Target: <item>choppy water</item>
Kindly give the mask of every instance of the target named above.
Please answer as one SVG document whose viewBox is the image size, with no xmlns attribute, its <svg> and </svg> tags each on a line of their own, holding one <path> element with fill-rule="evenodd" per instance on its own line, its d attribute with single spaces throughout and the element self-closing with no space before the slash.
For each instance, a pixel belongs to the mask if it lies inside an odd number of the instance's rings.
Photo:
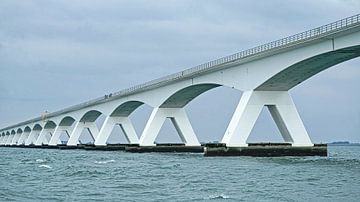
<svg viewBox="0 0 360 202">
<path fill-rule="evenodd" d="M 0 201 L 149 201 L 341 201 L 360 201 L 360 147 L 354 146 L 334 146 L 329 148 L 330 157 L 288 157 L 266 158 L 240 157 L 204 157 L 200 154 L 180 154 L 172 153 L 168 154 L 152 153 L 138 154 L 115 151 L 54 150 L 15 148 L 0 148 Z"/>
</svg>

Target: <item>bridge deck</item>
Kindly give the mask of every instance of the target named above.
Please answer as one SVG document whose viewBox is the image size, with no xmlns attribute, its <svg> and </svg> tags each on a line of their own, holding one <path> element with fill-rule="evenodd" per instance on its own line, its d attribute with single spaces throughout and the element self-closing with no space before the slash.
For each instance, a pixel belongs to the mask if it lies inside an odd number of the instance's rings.
<svg viewBox="0 0 360 202">
<path fill-rule="evenodd" d="M 303 32 L 271 42 L 221 58 L 196 66 L 192 68 L 157 79 L 138 85 L 113 93 L 76 105 L 48 114 L 46 118 L 49 118 L 91 106 L 103 103 L 155 88 L 170 84 L 174 82 L 190 78 L 206 73 L 223 69 L 240 63 L 246 61 L 256 60 L 263 57 L 276 54 L 280 52 L 295 48 L 318 40 L 328 39 L 332 37 L 356 31 L 360 28 L 360 14 L 359 14 L 331 23 Z M 30 123 L 40 121 L 43 117 L 39 117 L 23 122 L 1 129 L 1 131 L 10 129 Z"/>
</svg>

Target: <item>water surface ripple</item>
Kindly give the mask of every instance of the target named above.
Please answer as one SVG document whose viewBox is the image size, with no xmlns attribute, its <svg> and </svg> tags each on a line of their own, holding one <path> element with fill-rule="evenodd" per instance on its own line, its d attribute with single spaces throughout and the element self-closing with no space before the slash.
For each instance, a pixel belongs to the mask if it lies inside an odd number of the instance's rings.
<svg viewBox="0 0 360 202">
<path fill-rule="evenodd" d="M 0 148 L 0 201 L 7 201 L 341 201 L 357 201 L 360 197 L 360 147 L 354 146 L 333 146 L 329 148 L 330 157 L 288 157 L 266 158 L 240 157 L 204 157 L 200 154 L 178 153 L 148 153 L 136 154 L 117 151 L 52 150 L 23 148 Z"/>
</svg>

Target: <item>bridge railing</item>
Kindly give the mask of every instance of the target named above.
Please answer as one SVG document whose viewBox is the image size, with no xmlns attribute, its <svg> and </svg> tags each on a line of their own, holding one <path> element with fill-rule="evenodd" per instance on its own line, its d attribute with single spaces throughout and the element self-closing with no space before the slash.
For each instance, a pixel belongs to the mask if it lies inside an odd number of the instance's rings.
<svg viewBox="0 0 360 202">
<path fill-rule="evenodd" d="M 360 14 L 359 14 L 335 22 L 324 25 L 320 27 L 316 28 L 297 34 L 268 43 L 240 52 L 208 62 L 194 67 L 168 76 L 153 80 L 149 82 L 134 86 L 130 88 L 114 93 L 116 96 L 126 95 L 130 93 L 135 92 L 140 89 L 144 89 L 151 86 L 155 86 L 175 80 L 201 73 L 212 69 L 224 64 L 266 52 L 303 42 L 310 39 L 316 38 L 323 35 L 327 35 L 341 30 L 341 31 L 345 28 L 351 27 L 360 23 Z"/>
<path fill-rule="evenodd" d="M 158 87 L 171 82 L 174 81 L 189 77 L 219 68 L 223 65 L 246 58 L 278 49 L 284 48 L 305 42 L 306 41 L 315 39 L 345 30 L 360 25 L 360 14 L 358 14 L 353 16 L 303 32 L 271 42 L 224 57 L 205 63 L 183 71 L 176 73 L 138 85 L 101 97 L 76 105 L 64 109 L 59 111 L 48 114 L 47 117 L 50 118 L 65 113 L 77 110 L 78 109 L 94 105 L 114 99 L 139 92 Z M 6 130 L 23 125 L 41 120 L 41 116 L 12 126 L 7 127 L 1 130 Z"/>
</svg>

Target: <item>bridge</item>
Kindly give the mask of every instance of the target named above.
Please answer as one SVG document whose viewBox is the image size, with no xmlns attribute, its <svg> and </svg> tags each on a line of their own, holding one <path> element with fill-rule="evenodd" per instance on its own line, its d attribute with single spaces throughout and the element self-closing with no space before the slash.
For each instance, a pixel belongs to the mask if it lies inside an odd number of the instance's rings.
<svg viewBox="0 0 360 202">
<path fill-rule="evenodd" d="M 116 124 L 120 126 L 129 144 L 143 147 L 155 145 L 155 140 L 165 120 L 169 118 L 175 127 L 181 140 L 185 146 L 200 146 L 184 107 L 195 98 L 205 92 L 220 86 L 226 86 L 243 92 L 242 96 L 221 141 L 222 145 L 228 148 L 245 148 L 249 146 L 247 139 L 263 107 L 267 107 L 279 130 L 285 142 L 293 147 L 314 147 L 290 95 L 289 90 L 311 77 L 332 66 L 360 56 L 360 14 L 358 14 L 326 25 L 268 43 L 173 74 L 83 103 L 0 129 L 0 145 L 8 145 L 39 146 L 44 145 L 55 146 L 59 144 L 61 134 L 66 133 L 69 137 L 66 146 L 78 146 L 79 138 L 83 130 L 88 130 L 94 140 L 94 146 L 106 146 L 108 138 Z M 144 103 L 154 108 L 140 137 L 136 133 L 129 116 Z M 99 129 L 95 122 L 102 113 L 107 117 Z"/>
</svg>

